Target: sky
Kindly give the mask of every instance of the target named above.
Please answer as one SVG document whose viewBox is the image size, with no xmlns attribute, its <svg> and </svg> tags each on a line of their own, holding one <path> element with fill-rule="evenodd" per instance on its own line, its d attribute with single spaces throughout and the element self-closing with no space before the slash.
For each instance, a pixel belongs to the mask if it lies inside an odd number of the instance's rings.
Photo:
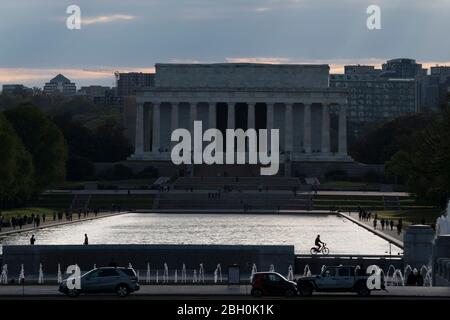
<svg viewBox="0 0 450 320">
<path fill-rule="evenodd" d="M 342 72 L 345 64 L 369 64 L 378 66 L 387 59 L 403 57 L 413 58 L 427 67 L 435 65 L 450 65 L 450 0 L 125 0 L 0 0 L 0 85 L 7 83 L 22 83 L 29 86 L 40 86 L 57 74 L 62 73 L 74 81 L 78 86 L 91 84 L 114 85 L 114 71 L 153 71 L 154 63 L 202 63 L 225 62 L 293 63 L 330 63 L 332 73 Z M 67 9 L 71 5 L 78 5 L 81 10 L 81 30 L 70 30 L 66 27 Z M 369 16 L 366 11 L 369 5 L 378 5 L 381 10 L 381 30 L 369 30 L 365 23 Z"/>
</svg>

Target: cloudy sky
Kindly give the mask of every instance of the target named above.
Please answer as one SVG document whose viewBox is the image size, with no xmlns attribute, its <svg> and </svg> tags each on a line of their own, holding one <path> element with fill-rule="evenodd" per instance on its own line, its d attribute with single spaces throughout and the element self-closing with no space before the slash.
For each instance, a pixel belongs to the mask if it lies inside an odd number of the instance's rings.
<svg viewBox="0 0 450 320">
<path fill-rule="evenodd" d="M 0 0 L 0 85 L 6 83 L 22 83 L 39 86 L 56 74 L 62 72 L 80 85 L 93 84 L 114 85 L 113 74 L 114 70 L 127 71 L 150 71 L 156 62 L 260 62 L 283 63 L 329 63 L 333 72 L 342 71 L 342 65 L 357 63 L 379 65 L 383 60 L 399 57 L 411 57 L 428 66 L 438 64 L 450 64 L 450 0 L 125 0 Z M 74 4 L 81 8 L 82 25 L 80 30 L 70 30 L 66 28 L 67 7 Z M 366 27 L 367 7 L 374 4 L 381 8 L 381 30 L 370 30 Z"/>
</svg>

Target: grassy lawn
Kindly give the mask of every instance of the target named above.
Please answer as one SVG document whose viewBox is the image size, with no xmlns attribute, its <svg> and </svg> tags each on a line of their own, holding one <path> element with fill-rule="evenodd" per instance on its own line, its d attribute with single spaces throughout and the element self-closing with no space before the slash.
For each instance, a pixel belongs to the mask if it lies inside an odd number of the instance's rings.
<svg viewBox="0 0 450 320">
<path fill-rule="evenodd" d="M 351 181 L 323 181 L 322 183 L 321 181 L 321 186 L 338 187 L 347 188 L 351 187 L 356 188 L 363 188 L 369 185 L 368 183 Z"/>
<path fill-rule="evenodd" d="M 416 209 L 410 209 L 394 211 L 375 211 L 378 215 L 379 218 L 384 218 L 396 220 L 401 219 L 408 224 L 420 223 L 423 218 L 427 224 L 431 224 L 435 223 L 437 218 L 442 214 L 439 209 L 433 208 L 418 208 Z"/>
<path fill-rule="evenodd" d="M 52 217 L 53 215 L 53 211 L 52 209 L 37 207 L 31 207 L 27 208 L 22 208 L 6 210 L 2 210 L 1 213 L 6 221 L 7 221 L 13 216 L 22 216 L 24 215 L 31 216 L 32 213 L 37 214 L 45 214 L 47 218 Z"/>
</svg>

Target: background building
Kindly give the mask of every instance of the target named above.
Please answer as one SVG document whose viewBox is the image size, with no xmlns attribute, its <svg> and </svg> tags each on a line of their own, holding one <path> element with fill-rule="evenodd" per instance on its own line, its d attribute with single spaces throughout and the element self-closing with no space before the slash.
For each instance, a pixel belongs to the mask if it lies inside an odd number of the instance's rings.
<svg viewBox="0 0 450 320">
<path fill-rule="evenodd" d="M 2 86 L 2 94 L 7 95 L 32 95 L 33 93 L 33 89 L 27 87 L 22 84 L 6 84 Z"/>
<path fill-rule="evenodd" d="M 146 88 L 154 86 L 154 74 L 150 73 L 134 73 L 136 72 L 128 73 L 120 73 L 116 72 L 116 84 L 117 96 L 121 97 L 130 96 L 135 96 L 137 91 Z"/>
<path fill-rule="evenodd" d="M 53 95 L 57 95 L 72 96 L 76 95 L 76 85 L 67 78 L 61 74 L 58 74 L 58 75 L 45 84 L 44 89 L 45 90 L 43 90 L 45 94 Z"/>
<path fill-rule="evenodd" d="M 387 121 L 402 115 L 417 112 L 419 111 L 419 81 L 413 77 L 409 78 L 403 78 L 399 75 L 414 75 L 419 68 L 409 66 L 402 69 L 397 64 L 388 63 L 384 65 L 383 71 L 372 66 L 345 66 L 345 70 L 344 74 L 335 74 L 330 76 L 330 87 L 347 89 L 349 94 L 348 99 L 348 122 L 361 123 L 383 121 Z"/>
<path fill-rule="evenodd" d="M 450 86 L 450 66 L 436 66 L 431 68 L 430 76 L 428 75 L 422 79 L 422 101 L 421 103 L 424 110 L 437 111 L 448 101 L 448 89 Z"/>
</svg>

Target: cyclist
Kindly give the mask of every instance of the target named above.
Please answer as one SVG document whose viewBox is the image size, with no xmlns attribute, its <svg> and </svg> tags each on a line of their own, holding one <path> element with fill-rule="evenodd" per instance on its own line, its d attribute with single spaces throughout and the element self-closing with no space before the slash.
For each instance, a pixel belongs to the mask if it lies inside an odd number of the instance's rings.
<svg viewBox="0 0 450 320">
<path fill-rule="evenodd" d="M 322 246 L 320 245 L 324 245 L 324 241 L 323 243 L 320 239 L 320 235 L 317 235 L 315 242 L 315 246 L 317 247 L 317 252 L 320 252 Z"/>
</svg>

